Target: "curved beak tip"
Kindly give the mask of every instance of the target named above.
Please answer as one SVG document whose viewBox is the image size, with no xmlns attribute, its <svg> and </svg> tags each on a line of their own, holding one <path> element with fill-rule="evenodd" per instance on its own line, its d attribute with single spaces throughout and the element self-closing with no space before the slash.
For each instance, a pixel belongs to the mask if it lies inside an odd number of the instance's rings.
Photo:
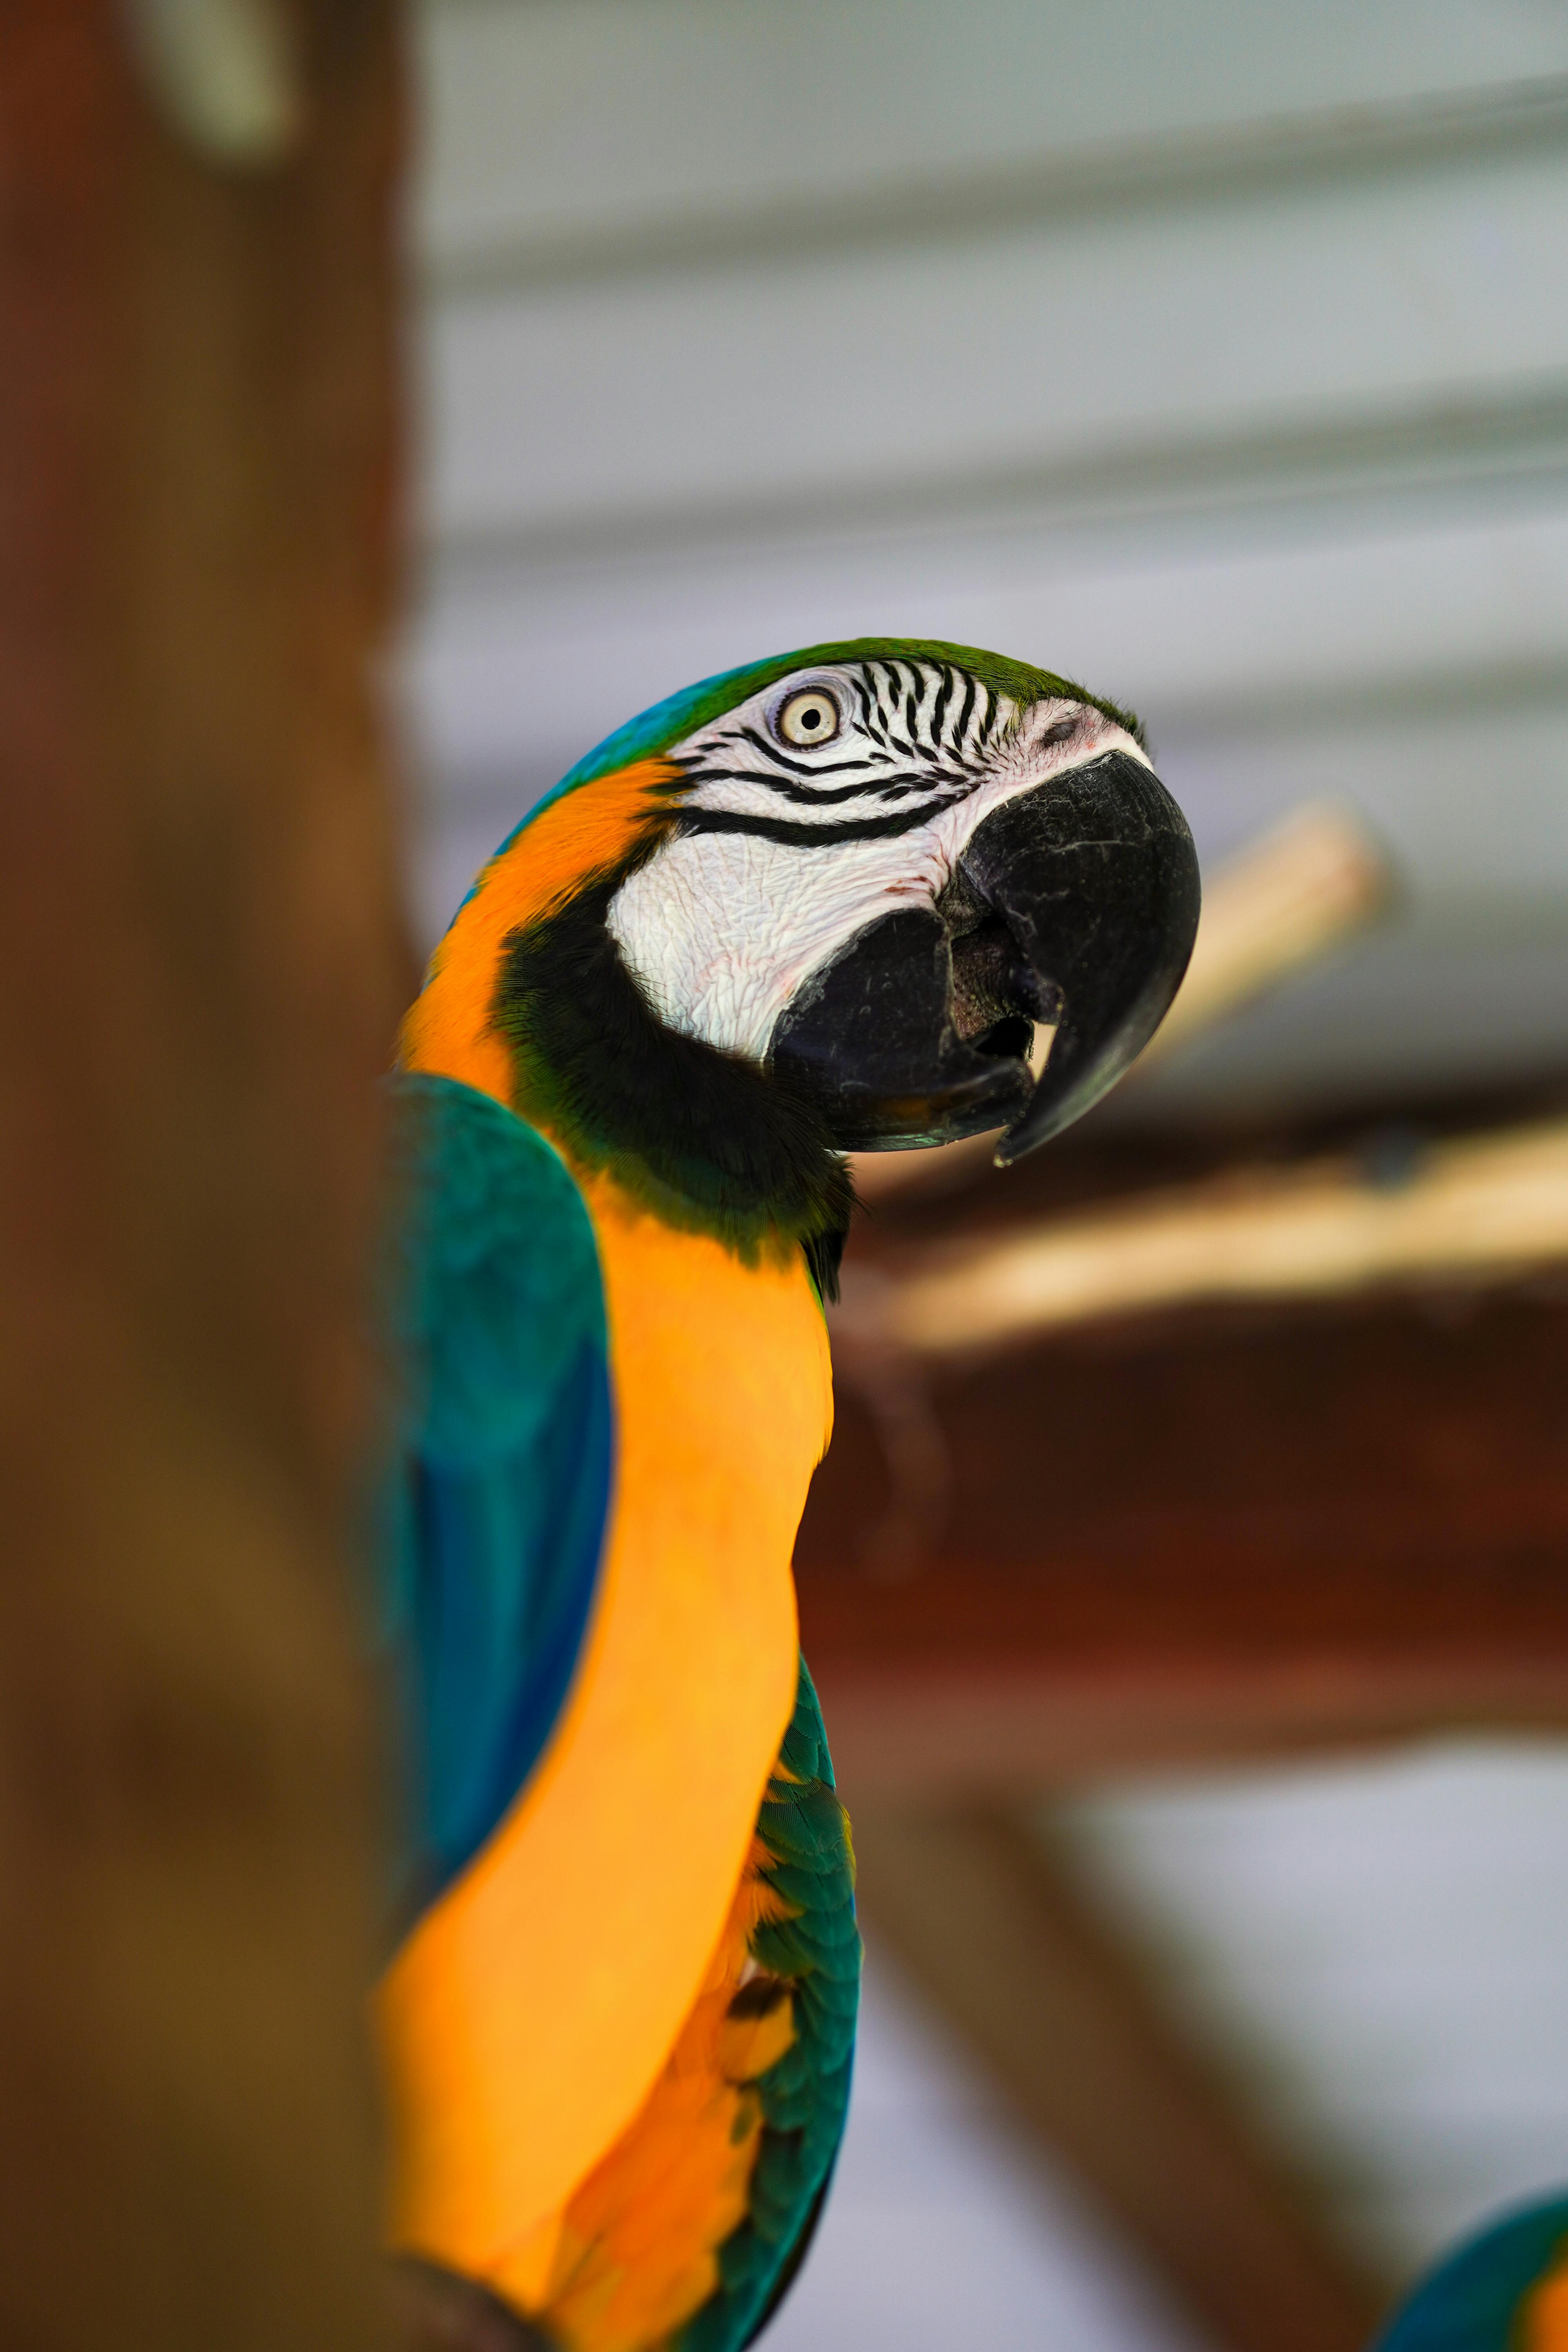
<svg viewBox="0 0 1568 2352">
<path fill-rule="evenodd" d="M 1039 1001 L 1055 1001 L 1058 1024 L 1051 1051 L 1026 1106 L 999 1138 L 995 1164 L 1011 1165 L 1082 1116 L 1128 1069 L 1163 1021 L 1184 974 L 1196 935 L 1201 897 L 1198 864 L 1191 833 L 1177 804 L 1148 767 L 1127 752 L 1110 753 L 1008 803 L 979 828 L 963 858 L 971 881 L 1008 923 L 1026 969 L 1026 982 Z"/>
</svg>

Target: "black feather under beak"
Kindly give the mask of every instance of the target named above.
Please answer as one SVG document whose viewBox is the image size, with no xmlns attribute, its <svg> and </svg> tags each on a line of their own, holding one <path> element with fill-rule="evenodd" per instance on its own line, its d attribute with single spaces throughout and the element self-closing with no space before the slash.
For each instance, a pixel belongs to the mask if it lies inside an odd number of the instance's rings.
<svg viewBox="0 0 1568 2352">
<path fill-rule="evenodd" d="M 1010 1163 L 1081 1116 L 1124 1072 L 1160 1024 L 1184 973 L 1195 936 L 1201 896 L 1195 851 L 1182 812 L 1149 768 L 1119 750 L 1007 801 L 978 825 L 960 856 L 956 875 L 934 907 L 902 910 L 871 924 L 807 983 L 776 1024 L 770 1057 L 776 1075 L 817 1103 L 840 1150 L 874 1150 L 937 1144 L 1003 1126 L 998 1162 Z M 1055 1040 L 1037 1084 L 1028 1060 L 1037 1023 L 1055 1026 Z"/>
</svg>

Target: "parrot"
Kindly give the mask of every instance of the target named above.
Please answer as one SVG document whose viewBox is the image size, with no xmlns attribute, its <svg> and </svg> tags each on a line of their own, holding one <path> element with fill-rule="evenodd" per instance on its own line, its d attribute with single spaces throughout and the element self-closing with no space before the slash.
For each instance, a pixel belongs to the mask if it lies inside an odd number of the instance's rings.
<svg viewBox="0 0 1568 2352">
<path fill-rule="evenodd" d="M 868 638 L 816 646 L 705 678 L 620 727 L 532 808 L 485 866 L 433 955 L 389 1081 L 396 1191 L 388 1288 L 397 1396 L 374 1544 L 405 1824 L 391 1946 L 374 1996 L 392 2146 L 388 2243 L 426 2343 L 583 2352 L 740 2352 L 770 2319 L 800 2264 L 823 2203 L 847 2115 L 860 1965 L 850 1836 L 796 1625 L 792 1546 L 832 1413 L 827 1317 L 854 1199 L 847 1154 L 930 1145 L 999 1129 L 1005 1164 L 1057 1133 L 1115 1082 L 1165 1014 L 1194 941 L 1200 888 L 1194 841 L 1130 711 L 1031 665 L 945 642 Z"/>
<path fill-rule="evenodd" d="M 1443 2260 L 1417 2286 L 1378 2338 L 1374 2352 L 1568 2352 L 1568 2195 L 1559 2194 L 1551 2200 L 1508 2212 Z"/>
</svg>

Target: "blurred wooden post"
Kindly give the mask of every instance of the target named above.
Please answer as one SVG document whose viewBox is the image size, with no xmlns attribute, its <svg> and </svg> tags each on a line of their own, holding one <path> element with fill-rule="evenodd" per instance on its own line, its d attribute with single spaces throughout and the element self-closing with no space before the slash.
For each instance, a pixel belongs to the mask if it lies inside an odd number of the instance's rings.
<svg viewBox="0 0 1568 2352">
<path fill-rule="evenodd" d="M 15 0 L 0 13 L 0 1466 L 5 1502 L 0 1659 L 0 2333 L 9 2346 L 354 2350 L 374 2339 L 377 2129 L 360 2011 L 376 1924 L 374 1738 L 345 1536 L 372 1405 L 361 1296 L 377 1172 L 374 1097 L 402 977 L 372 667 L 392 602 L 396 438 L 393 236 L 401 121 L 390 0 L 308 0 L 271 20 L 271 0 Z M 193 58 L 132 58 L 131 31 L 205 36 L 205 17 L 292 36 L 297 115 L 279 139 L 205 145 L 168 96 Z"/>
<path fill-rule="evenodd" d="M 1041 1843 L 1004 1814 L 985 1811 L 925 1814 L 856 1805 L 860 1887 L 869 1931 L 884 1938 L 1049 2149 L 1072 2168 L 1215 2346 L 1227 2352 L 1361 2352 L 1387 2298 L 1320 2226 L 1309 2199 L 1234 2110 L 1226 2085 L 1215 2082 L 1163 2017 L 1131 1959 L 1096 1922 Z"/>
</svg>

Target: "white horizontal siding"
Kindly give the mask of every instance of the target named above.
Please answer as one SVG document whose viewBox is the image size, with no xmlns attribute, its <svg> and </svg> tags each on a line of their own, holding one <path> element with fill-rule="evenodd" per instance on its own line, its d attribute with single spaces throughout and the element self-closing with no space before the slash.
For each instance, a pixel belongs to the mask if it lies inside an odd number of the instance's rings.
<svg viewBox="0 0 1568 2352">
<path fill-rule="evenodd" d="M 778 509 L 791 501 L 831 522 L 836 502 L 900 491 L 911 500 L 1001 467 L 1070 468 L 1130 447 L 1171 446 L 1443 393 L 1485 402 L 1521 381 L 1568 379 L 1568 302 L 1549 298 L 1563 274 L 1564 163 L 1531 154 L 1482 171 L 1427 169 L 1372 186 L 1272 192 L 1239 207 L 1213 203 L 895 249 L 540 289 L 508 299 L 437 301 L 428 321 L 429 512 L 436 533 L 545 533 L 655 520 L 679 530 L 683 511 Z"/>
<path fill-rule="evenodd" d="M 455 257 L 479 243 L 711 214 L 741 205 L 844 195 L 1042 156 L 1069 156 L 1128 140 L 1247 123 L 1258 118 L 1489 87 L 1568 69 L 1568 23 L 1554 6 L 1514 0 L 1316 0 L 1312 8 L 1259 7 L 1254 0 L 994 0 L 960 9 L 930 0 L 429 0 L 418 18 L 427 124 L 421 226 L 426 248 Z"/>
</svg>

